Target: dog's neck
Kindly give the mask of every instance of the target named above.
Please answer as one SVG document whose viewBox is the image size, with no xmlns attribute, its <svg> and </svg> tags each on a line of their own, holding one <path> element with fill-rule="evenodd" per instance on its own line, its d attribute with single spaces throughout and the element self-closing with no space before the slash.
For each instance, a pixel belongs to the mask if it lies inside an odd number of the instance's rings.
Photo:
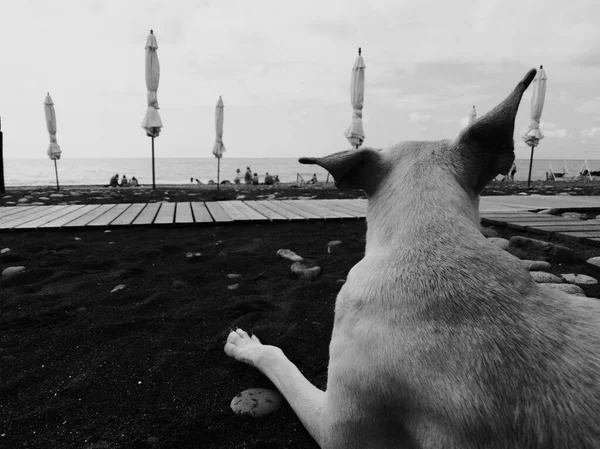
<svg viewBox="0 0 600 449">
<path fill-rule="evenodd" d="M 466 190 L 459 183 L 453 175 L 443 170 L 431 173 L 431 177 L 402 183 L 390 181 L 381 185 L 379 190 L 368 198 L 367 222 L 368 226 L 366 248 L 366 253 L 383 249 L 392 250 L 399 250 L 408 245 L 415 245 L 415 239 L 420 239 L 425 244 L 432 235 L 453 234 L 458 231 L 463 232 L 479 232 L 479 196 L 472 191 Z"/>
</svg>

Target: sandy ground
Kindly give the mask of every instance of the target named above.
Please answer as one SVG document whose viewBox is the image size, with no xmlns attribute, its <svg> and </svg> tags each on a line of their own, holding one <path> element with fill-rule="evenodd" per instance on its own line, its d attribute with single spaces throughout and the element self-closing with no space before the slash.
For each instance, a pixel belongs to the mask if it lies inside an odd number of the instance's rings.
<svg viewBox="0 0 600 449">
<path fill-rule="evenodd" d="M 335 298 L 350 268 L 363 257 L 366 225 L 363 220 L 332 223 L 249 224 L 203 228 L 132 229 L 104 230 L 1 232 L 2 247 L 12 250 L 0 256 L 1 267 L 25 265 L 25 273 L 0 280 L 0 447 L 55 448 L 317 448 L 287 404 L 262 421 L 236 415 L 228 408 L 233 397 L 245 389 L 271 386 L 268 380 L 254 369 L 225 357 L 223 346 L 230 328 L 241 327 L 258 335 L 263 342 L 279 346 L 320 389 L 326 385 L 327 364 Z M 316 281 L 297 280 L 290 275 L 290 263 L 275 256 L 279 248 L 288 248 L 316 262 L 324 271 Z M 223 191 L 217 195 L 257 198 L 261 195 L 327 197 L 338 191 L 315 187 L 308 189 L 292 187 L 283 190 L 258 188 Z M 168 198 L 177 202 L 196 192 L 198 201 L 216 193 L 205 189 L 162 187 L 155 193 L 140 188 L 142 201 Z M 570 264 L 553 265 L 551 272 L 585 274 L 600 278 L 600 270 L 581 261 Z M 67 199 L 91 203 L 94 189 L 73 189 L 74 196 L 66 189 Z M 132 190 L 107 189 L 111 200 L 131 201 Z M 343 240 L 346 252 L 330 256 L 325 249 L 330 240 Z M 600 249 L 569 245 L 585 256 L 600 255 Z M 504 187 L 504 194 L 523 185 L 490 186 L 491 193 Z M 588 296 L 600 298 L 599 286 L 585 287 Z M 189 251 L 203 254 L 191 262 L 185 255 Z M 18 199 L 21 191 L 10 189 L 6 194 Z M 23 193 L 49 197 L 48 189 L 37 195 L 35 190 Z M 579 184 L 560 184 L 575 190 Z M 240 274 L 239 279 L 230 279 L 227 274 Z M 501 235 L 513 234 L 499 228 Z M 51 199 L 65 201 L 65 196 Z"/>
</svg>

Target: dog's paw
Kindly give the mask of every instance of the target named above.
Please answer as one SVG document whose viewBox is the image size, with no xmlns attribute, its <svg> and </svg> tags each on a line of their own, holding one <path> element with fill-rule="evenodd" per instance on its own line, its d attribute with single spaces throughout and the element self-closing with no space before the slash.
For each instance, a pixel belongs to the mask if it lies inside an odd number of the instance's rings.
<svg viewBox="0 0 600 449">
<path fill-rule="evenodd" d="M 248 333 L 241 329 L 238 329 L 229 333 L 224 349 L 227 355 L 239 361 L 244 362 L 252 366 L 257 367 L 258 363 L 264 355 L 267 349 L 255 335 L 249 336 Z"/>
</svg>

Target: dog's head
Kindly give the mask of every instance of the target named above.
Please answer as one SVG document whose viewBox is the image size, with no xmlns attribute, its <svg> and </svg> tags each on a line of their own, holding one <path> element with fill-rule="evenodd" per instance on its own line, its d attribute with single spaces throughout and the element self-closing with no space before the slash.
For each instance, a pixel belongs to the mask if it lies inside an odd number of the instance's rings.
<svg viewBox="0 0 600 449">
<path fill-rule="evenodd" d="M 491 111 L 464 129 L 454 141 L 445 140 L 441 141 L 405 142 L 383 150 L 367 148 L 344 151 L 321 158 L 300 158 L 299 162 L 306 164 L 317 164 L 329 171 L 340 189 L 363 189 L 370 196 L 374 195 L 384 184 L 392 182 L 395 186 L 409 185 L 423 179 L 454 180 L 471 195 L 477 196 L 489 181 L 499 174 L 507 174 L 515 158 L 513 137 L 515 117 L 523 94 L 535 76 L 537 70 L 531 69 L 509 96 Z"/>
</svg>

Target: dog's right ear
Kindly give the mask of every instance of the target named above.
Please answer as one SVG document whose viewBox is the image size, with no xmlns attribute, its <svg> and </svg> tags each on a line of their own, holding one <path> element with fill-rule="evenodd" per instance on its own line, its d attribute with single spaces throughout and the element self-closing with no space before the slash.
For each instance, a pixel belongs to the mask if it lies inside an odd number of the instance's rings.
<svg viewBox="0 0 600 449">
<path fill-rule="evenodd" d="M 341 189 L 363 189 L 369 195 L 373 194 L 376 190 L 379 183 L 384 177 L 385 173 L 385 167 L 382 161 L 383 157 L 379 150 L 368 148 L 363 148 L 359 149 L 343 151 L 320 158 L 305 157 L 298 160 L 303 164 L 315 164 L 324 168 L 333 176 L 336 186 Z"/>
</svg>

